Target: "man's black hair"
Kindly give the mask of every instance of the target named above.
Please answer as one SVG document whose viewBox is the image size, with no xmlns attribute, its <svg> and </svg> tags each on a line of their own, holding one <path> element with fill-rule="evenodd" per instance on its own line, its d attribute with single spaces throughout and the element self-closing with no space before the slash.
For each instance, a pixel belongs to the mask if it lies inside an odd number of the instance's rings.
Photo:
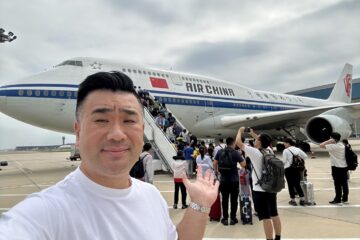
<svg viewBox="0 0 360 240">
<path fill-rule="evenodd" d="M 331 133 L 330 137 L 336 141 L 337 142 L 341 139 L 341 135 L 339 133 L 335 132 L 334 132 L 332 133 Z"/>
<path fill-rule="evenodd" d="M 115 92 L 120 91 L 132 94 L 136 97 L 140 105 L 142 106 L 139 97 L 136 92 L 132 81 L 126 74 L 116 71 L 109 72 L 98 72 L 94 74 L 88 76 L 80 85 L 77 93 L 76 114 L 77 120 L 79 116 L 79 109 L 87 96 L 92 92 L 98 90 L 109 90 Z"/>
<path fill-rule="evenodd" d="M 153 146 L 149 143 L 145 143 L 143 147 L 143 151 L 149 151 L 152 147 Z"/>
<path fill-rule="evenodd" d="M 261 148 L 268 148 L 266 147 L 270 146 L 272 139 L 268 134 L 265 134 L 263 133 L 258 136 L 258 137 L 261 144 Z"/>
<path fill-rule="evenodd" d="M 229 146 L 233 145 L 234 141 L 235 141 L 234 138 L 230 137 L 229 137 L 227 138 L 226 139 L 226 145 Z"/>
<path fill-rule="evenodd" d="M 286 138 L 285 137 L 284 142 L 290 144 L 291 146 L 295 146 L 295 142 L 291 139 L 290 138 Z"/>
</svg>

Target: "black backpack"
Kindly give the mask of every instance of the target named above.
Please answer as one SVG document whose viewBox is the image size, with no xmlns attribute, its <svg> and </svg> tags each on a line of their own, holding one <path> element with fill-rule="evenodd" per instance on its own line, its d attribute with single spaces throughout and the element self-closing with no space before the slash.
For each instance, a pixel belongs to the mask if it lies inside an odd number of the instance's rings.
<svg viewBox="0 0 360 240">
<path fill-rule="evenodd" d="M 145 173 L 145 171 L 143 163 L 143 159 L 150 154 L 145 154 L 141 159 L 139 156 L 139 159 L 134 165 L 130 171 L 130 176 L 138 179 L 142 179 L 144 177 Z"/>
<path fill-rule="evenodd" d="M 290 167 L 294 169 L 296 169 L 300 171 L 303 171 L 305 168 L 305 163 L 304 159 L 299 156 L 300 155 L 295 155 L 289 150 L 293 156 L 292 161 L 292 163 Z"/>
<path fill-rule="evenodd" d="M 232 154 L 234 150 L 234 149 L 227 147 L 221 150 L 220 150 L 218 162 L 218 169 L 220 173 L 224 174 L 228 173 L 237 168 L 237 162 L 233 161 L 232 158 Z"/>
<path fill-rule="evenodd" d="M 255 174 L 258 180 L 257 184 L 265 191 L 267 192 L 274 193 L 280 192 L 285 186 L 284 172 L 284 163 L 279 159 L 272 153 L 267 152 L 263 149 L 260 150 L 263 155 L 262 160 L 263 158 L 262 175 L 260 180 L 256 172 L 255 168 L 253 168 L 255 172 Z"/>
<path fill-rule="evenodd" d="M 356 170 L 356 169 L 358 165 L 357 155 L 354 153 L 350 145 L 348 144 L 349 145 L 345 145 L 345 158 L 347 163 L 348 169 L 348 170 L 352 170 L 352 171 Z"/>
</svg>

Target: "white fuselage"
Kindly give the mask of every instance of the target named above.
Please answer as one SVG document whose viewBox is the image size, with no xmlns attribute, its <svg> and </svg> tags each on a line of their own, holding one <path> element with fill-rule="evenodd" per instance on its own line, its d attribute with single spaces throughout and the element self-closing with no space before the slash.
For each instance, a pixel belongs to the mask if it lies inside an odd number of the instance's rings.
<svg viewBox="0 0 360 240">
<path fill-rule="evenodd" d="M 219 115 L 238 115 L 259 112 L 268 112 L 328 105 L 328 101 L 290 95 L 253 90 L 230 82 L 203 76 L 156 69 L 101 59 L 89 58 L 76 58 L 67 61 L 49 70 L 10 84 L 5 85 L 0 88 L 0 111 L 21 121 L 48 129 L 69 133 L 73 133 L 73 127 L 76 99 L 76 94 L 78 86 L 87 76 L 100 71 L 121 71 L 128 75 L 133 81 L 135 86 L 148 91 L 161 102 L 165 103 L 167 107 L 180 122 L 189 130 L 199 137 L 213 137 L 235 135 L 233 128 L 219 128 L 216 124 L 212 124 L 213 119 Z"/>
</svg>

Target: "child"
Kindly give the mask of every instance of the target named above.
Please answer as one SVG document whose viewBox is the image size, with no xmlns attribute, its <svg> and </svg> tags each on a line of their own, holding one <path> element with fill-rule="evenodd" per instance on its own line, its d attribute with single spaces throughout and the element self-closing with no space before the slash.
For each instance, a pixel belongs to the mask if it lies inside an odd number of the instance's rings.
<svg viewBox="0 0 360 240">
<path fill-rule="evenodd" d="M 185 174 L 186 176 L 186 171 L 188 167 L 187 161 L 185 161 L 185 157 L 184 156 L 183 151 L 179 150 L 176 157 L 175 155 L 173 158 L 175 160 L 173 164 L 174 174 L 173 173 L 175 187 L 174 198 L 174 204 L 172 208 L 177 209 L 178 200 L 179 192 L 179 188 L 181 189 L 182 205 L 182 209 L 186 209 L 188 206 L 186 203 L 186 199 L 187 195 L 186 188 L 183 182 L 183 178 Z"/>
</svg>

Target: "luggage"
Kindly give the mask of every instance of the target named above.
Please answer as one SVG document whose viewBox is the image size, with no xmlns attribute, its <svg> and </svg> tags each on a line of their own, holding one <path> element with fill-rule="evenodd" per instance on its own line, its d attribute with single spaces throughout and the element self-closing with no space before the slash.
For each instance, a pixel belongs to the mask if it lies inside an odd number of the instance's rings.
<svg viewBox="0 0 360 240">
<path fill-rule="evenodd" d="M 211 207 L 210 214 L 209 212 L 210 221 L 217 221 L 219 222 L 221 218 L 221 204 L 220 195 L 219 193 L 215 201 Z"/>
<path fill-rule="evenodd" d="M 239 171 L 240 195 L 239 193 L 240 211 L 240 218 L 241 220 L 243 225 L 248 224 L 253 224 L 252 219 L 252 206 L 250 196 L 251 194 L 249 176 L 249 172 L 247 169 L 241 168 Z"/>
<path fill-rule="evenodd" d="M 300 185 L 303 191 L 306 204 L 309 205 L 316 205 L 314 197 L 314 190 L 313 183 L 312 183 L 308 181 L 300 181 Z"/>
<path fill-rule="evenodd" d="M 8 162 L 6 161 L 1 161 L 0 164 L 0 166 L 8 166 Z"/>
<path fill-rule="evenodd" d="M 243 195 L 240 194 L 239 198 L 240 200 L 240 218 L 242 222 L 243 225 L 248 224 L 253 224 L 252 219 L 252 210 L 251 201 L 249 196 Z"/>
</svg>

